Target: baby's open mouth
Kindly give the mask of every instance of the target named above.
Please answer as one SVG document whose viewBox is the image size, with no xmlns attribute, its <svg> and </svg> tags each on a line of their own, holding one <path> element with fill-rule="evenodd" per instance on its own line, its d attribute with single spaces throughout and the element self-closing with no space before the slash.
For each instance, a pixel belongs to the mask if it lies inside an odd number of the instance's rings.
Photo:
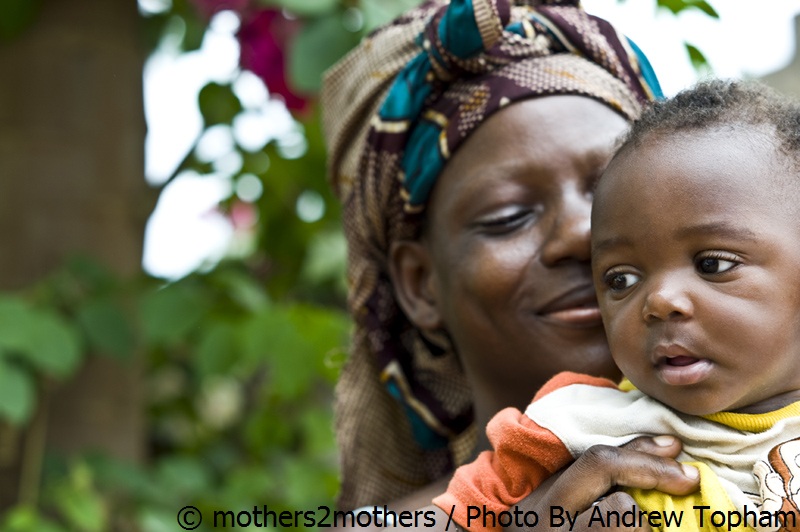
<svg viewBox="0 0 800 532">
<path fill-rule="evenodd" d="M 684 355 L 672 356 L 661 357 L 656 364 L 656 370 L 660 379 L 667 384 L 675 386 L 682 386 L 695 384 L 705 379 L 709 374 L 713 366 L 712 362 L 707 359 Z"/>
<path fill-rule="evenodd" d="M 701 360 L 695 357 L 685 356 L 676 356 L 674 357 L 667 357 L 663 364 L 671 366 L 676 366 L 680 367 L 685 366 L 689 366 Z"/>
</svg>

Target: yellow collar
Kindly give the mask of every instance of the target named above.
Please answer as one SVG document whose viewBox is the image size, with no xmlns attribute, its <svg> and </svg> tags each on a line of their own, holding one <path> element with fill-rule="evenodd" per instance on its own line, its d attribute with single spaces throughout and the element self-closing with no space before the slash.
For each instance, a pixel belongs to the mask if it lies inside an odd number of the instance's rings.
<svg viewBox="0 0 800 532">
<path fill-rule="evenodd" d="M 700 416 L 705 419 L 726 425 L 734 429 L 757 433 L 767 430 L 780 420 L 800 416 L 800 400 L 774 411 L 758 414 L 751 414 L 728 412 L 721 412 Z M 626 376 L 619 384 L 619 389 L 626 392 L 632 391 L 637 389 Z"/>
</svg>

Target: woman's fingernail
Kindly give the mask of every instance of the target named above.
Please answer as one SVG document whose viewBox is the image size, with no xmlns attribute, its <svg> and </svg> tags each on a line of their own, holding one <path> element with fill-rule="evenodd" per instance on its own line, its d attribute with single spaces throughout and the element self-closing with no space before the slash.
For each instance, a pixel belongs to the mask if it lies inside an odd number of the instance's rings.
<svg viewBox="0 0 800 532">
<path fill-rule="evenodd" d="M 681 467 L 685 475 L 689 478 L 693 480 L 699 478 L 699 471 L 696 467 L 686 464 L 681 464 Z"/>
<path fill-rule="evenodd" d="M 667 435 L 653 436 L 653 440 L 656 445 L 662 447 L 672 446 L 675 442 L 675 437 Z"/>
</svg>

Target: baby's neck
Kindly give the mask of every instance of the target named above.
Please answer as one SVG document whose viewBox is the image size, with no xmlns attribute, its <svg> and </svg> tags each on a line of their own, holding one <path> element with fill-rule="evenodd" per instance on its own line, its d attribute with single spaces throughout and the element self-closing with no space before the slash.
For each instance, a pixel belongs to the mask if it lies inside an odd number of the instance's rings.
<svg viewBox="0 0 800 532">
<path fill-rule="evenodd" d="M 800 390 L 792 390 L 769 398 L 758 402 L 732 411 L 737 413 L 754 414 L 761 414 L 778 410 L 795 402 L 800 401 Z"/>
</svg>

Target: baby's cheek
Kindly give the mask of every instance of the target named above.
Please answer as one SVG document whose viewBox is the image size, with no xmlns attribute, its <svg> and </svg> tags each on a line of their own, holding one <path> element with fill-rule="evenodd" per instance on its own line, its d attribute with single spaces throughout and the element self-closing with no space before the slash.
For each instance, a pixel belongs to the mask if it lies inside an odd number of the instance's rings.
<svg viewBox="0 0 800 532">
<path fill-rule="evenodd" d="M 630 313 L 621 309 L 617 311 L 607 311 L 603 316 L 606 333 L 613 358 L 625 373 L 625 366 L 636 365 L 641 365 L 643 359 L 647 356 L 644 352 L 646 345 L 645 332 L 638 319 Z"/>
</svg>

